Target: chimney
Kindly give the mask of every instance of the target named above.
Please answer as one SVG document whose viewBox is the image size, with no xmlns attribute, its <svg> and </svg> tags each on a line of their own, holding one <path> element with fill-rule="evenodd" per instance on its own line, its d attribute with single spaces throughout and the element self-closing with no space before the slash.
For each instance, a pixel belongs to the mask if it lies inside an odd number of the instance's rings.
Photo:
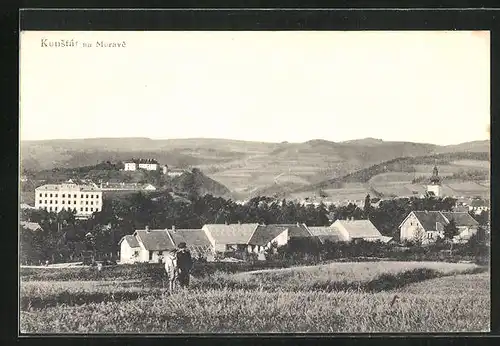
<svg viewBox="0 0 500 346">
<path fill-rule="evenodd" d="M 241 221 L 239 219 L 238 224 L 239 225 L 241 225 Z"/>
<path fill-rule="evenodd" d="M 148 225 L 146 225 L 145 228 L 146 232 L 148 232 L 148 234 L 150 230 Z"/>
<path fill-rule="evenodd" d="M 299 227 L 300 226 L 299 222 L 296 222 L 296 226 Z"/>
<path fill-rule="evenodd" d="M 176 228 L 175 229 L 175 225 L 172 225 L 172 231 L 175 232 Z"/>
</svg>

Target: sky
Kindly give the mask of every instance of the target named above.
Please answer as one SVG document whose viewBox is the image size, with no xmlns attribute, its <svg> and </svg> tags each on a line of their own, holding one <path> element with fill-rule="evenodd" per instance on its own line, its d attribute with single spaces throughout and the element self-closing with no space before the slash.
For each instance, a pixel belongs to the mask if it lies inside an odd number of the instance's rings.
<svg viewBox="0 0 500 346">
<path fill-rule="evenodd" d="M 335 142 L 370 137 L 391 141 L 408 141 L 446 145 L 489 138 L 490 104 L 490 34 L 486 31 L 423 31 L 407 32 L 371 31 L 344 32 L 340 31 L 224 32 L 56 32 L 24 31 L 20 38 L 20 140 L 66 139 L 108 137 L 146 137 L 154 139 L 185 138 L 222 138 L 271 142 L 302 142 L 314 139 L 323 139 Z M 70 40 L 79 41 L 76 47 L 46 47 L 50 41 Z M 124 47 L 97 47 L 97 41 L 126 43 Z M 92 43 L 91 47 L 83 47 L 83 42 Z"/>
</svg>

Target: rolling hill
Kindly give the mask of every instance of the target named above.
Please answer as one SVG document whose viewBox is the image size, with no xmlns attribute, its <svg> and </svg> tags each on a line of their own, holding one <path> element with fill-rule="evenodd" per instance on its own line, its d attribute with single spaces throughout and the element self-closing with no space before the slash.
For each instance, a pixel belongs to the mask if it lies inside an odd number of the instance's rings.
<svg viewBox="0 0 500 346">
<path fill-rule="evenodd" d="M 358 200 L 363 199 L 365 195 L 369 193 L 374 196 L 381 197 L 409 196 L 424 193 L 426 184 L 434 166 L 438 165 L 443 185 L 443 192 L 447 195 L 479 196 L 489 198 L 490 157 L 488 152 L 471 152 L 452 152 L 416 157 L 401 157 L 368 167 L 343 176 L 329 179 L 307 186 L 300 187 L 285 194 L 287 197 L 301 198 L 317 196 L 321 193 L 334 198 Z"/>
<path fill-rule="evenodd" d="M 199 168 L 206 176 L 223 185 L 240 198 L 244 198 L 257 194 L 289 193 L 295 191 L 307 192 L 326 181 L 347 176 L 355 172 L 401 157 L 422 157 L 437 154 L 461 152 L 480 152 L 489 153 L 489 141 L 479 141 L 450 146 L 439 146 L 425 143 L 393 142 L 370 138 L 341 142 L 335 142 L 323 140 L 312 140 L 302 143 L 271 143 L 218 139 L 179 139 L 157 140 L 146 138 L 101 138 L 95 139 L 32 141 L 21 141 L 21 168 L 31 170 L 51 169 L 55 167 L 73 167 L 91 165 L 108 160 L 114 162 L 137 157 L 155 158 L 162 164 L 167 164 L 171 167 L 188 168 Z M 475 162 L 469 163 L 469 169 L 475 169 Z"/>
</svg>

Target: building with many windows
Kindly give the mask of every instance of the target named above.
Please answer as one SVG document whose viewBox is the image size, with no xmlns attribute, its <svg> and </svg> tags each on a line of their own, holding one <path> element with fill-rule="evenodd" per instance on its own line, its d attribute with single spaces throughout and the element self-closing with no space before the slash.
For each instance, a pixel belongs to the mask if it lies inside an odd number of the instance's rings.
<svg viewBox="0 0 500 346">
<path fill-rule="evenodd" d="M 124 162 L 124 170 L 127 171 L 135 171 L 138 169 L 142 169 L 150 171 L 155 171 L 159 169 L 159 164 L 156 160 L 152 159 L 132 159 L 132 160 Z"/>
<path fill-rule="evenodd" d="M 50 212 L 59 212 L 63 210 L 75 211 L 77 216 L 87 217 L 102 210 L 103 196 L 102 190 L 96 186 L 71 183 L 63 183 L 61 184 L 46 184 L 35 189 L 35 208 L 40 209 L 44 209 Z"/>
</svg>

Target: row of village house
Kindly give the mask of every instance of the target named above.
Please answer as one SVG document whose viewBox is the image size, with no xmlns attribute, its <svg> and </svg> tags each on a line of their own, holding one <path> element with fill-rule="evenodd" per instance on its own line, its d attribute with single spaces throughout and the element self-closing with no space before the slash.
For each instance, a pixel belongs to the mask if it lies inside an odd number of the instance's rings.
<svg viewBox="0 0 500 346">
<path fill-rule="evenodd" d="M 383 236 L 369 220 L 336 220 L 331 226 L 319 227 L 309 227 L 304 224 L 272 224 L 268 225 L 256 224 L 208 224 L 199 229 L 175 229 L 149 230 L 136 230 L 134 234 L 123 237 L 119 242 L 120 250 L 120 263 L 153 262 L 162 262 L 164 254 L 168 251 L 177 247 L 179 243 L 185 242 L 195 257 L 203 256 L 209 260 L 217 253 L 233 251 L 261 254 L 273 244 L 280 246 L 286 245 L 291 238 L 312 237 L 323 243 L 327 241 L 335 242 L 359 240 L 389 242 L 393 238 Z M 458 235 L 454 238 L 455 243 L 467 241 L 477 230 L 479 223 L 467 213 L 462 212 L 414 211 L 408 215 L 399 227 L 401 240 L 414 239 L 417 233 L 422 234 L 422 241 L 424 245 L 443 237 L 444 226 L 453 219 L 459 231 Z"/>
</svg>

